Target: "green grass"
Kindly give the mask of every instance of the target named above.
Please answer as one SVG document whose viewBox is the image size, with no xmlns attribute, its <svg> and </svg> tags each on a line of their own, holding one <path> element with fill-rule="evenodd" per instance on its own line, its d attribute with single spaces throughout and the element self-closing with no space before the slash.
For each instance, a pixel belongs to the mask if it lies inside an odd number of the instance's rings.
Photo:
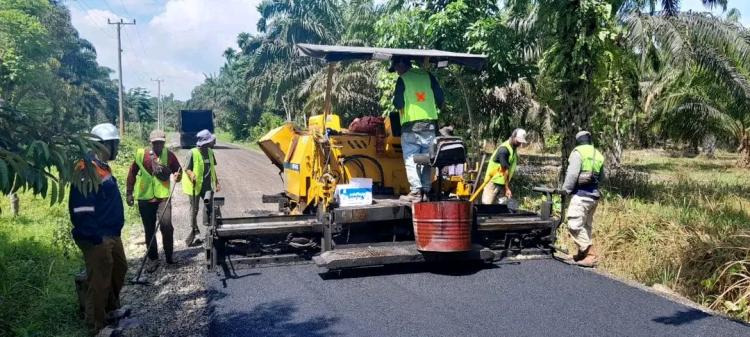
<svg viewBox="0 0 750 337">
<path fill-rule="evenodd" d="M 3 196 L 0 200 L 0 208 L 3 212 L 0 216 L 0 336 L 86 336 L 86 330 L 82 320 L 78 315 L 78 306 L 74 283 L 74 275 L 84 269 L 80 252 L 72 240 L 70 233 L 71 225 L 67 208 L 67 200 L 55 205 L 50 206 L 49 201 L 27 193 L 19 193 L 21 214 L 14 218 L 10 213 L 8 197 Z M 127 141 L 122 144 L 120 156 L 112 165 L 124 196 L 124 187 L 127 171 L 135 144 Z M 136 223 L 137 213 L 134 208 L 126 208 L 126 224 Z M 137 226 L 126 225 L 123 235 L 125 240 L 130 232 Z"/>
<path fill-rule="evenodd" d="M 750 204 L 750 179 L 746 169 L 736 168 L 737 156 L 722 153 L 714 159 L 700 158 L 670 158 L 663 153 L 652 151 L 628 152 L 625 161 L 626 167 L 643 173 L 639 178 L 625 177 L 613 177 L 608 184 L 606 197 L 597 213 L 595 233 L 602 244 L 603 267 L 617 274 L 635 279 L 647 284 L 662 283 L 698 302 L 745 320 L 750 320 L 750 309 L 747 304 L 750 294 L 750 278 L 747 267 L 750 262 L 748 251 L 750 247 L 750 213 L 746 206 Z"/>
<path fill-rule="evenodd" d="M 231 143 L 250 150 L 257 151 L 261 151 L 259 146 L 255 141 L 241 140 L 234 139 L 234 138 L 229 132 L 225 131 L 216 131 L 215 135 L 220 142 Z"/>
</svg>

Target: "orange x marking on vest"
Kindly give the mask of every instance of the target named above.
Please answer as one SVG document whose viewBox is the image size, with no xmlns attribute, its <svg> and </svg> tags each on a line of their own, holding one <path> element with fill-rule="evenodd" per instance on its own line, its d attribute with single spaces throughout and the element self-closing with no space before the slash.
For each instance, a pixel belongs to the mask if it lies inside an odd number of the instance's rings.
<svg viewBox="0 0 750 337">
<path fill-rule="evenodd" d="M 418 92 L 416 92 L 417 101 L 419 102 L 423 102 L 425 101 L 426 93 L 422 91 Z"/>
</svg>

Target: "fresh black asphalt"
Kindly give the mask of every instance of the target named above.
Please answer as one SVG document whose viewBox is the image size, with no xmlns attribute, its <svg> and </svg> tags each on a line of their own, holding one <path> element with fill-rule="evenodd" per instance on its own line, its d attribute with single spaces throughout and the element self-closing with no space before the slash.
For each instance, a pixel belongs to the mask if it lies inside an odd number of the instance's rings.
<svg viewBox="0 0 750 337">
<path fill-rule="evenodd" d="M 499 264 L 490 268 L 457 271 L 431 270 L 418 266 L 380 268 L 334 275 L 321 275 L 322 270 L 313 265 L 282 266 L 236 270 L 241 278 L 223 281 L 216 274 L 208 273 L 212 311 L 209 336 L 546 336 L 750 336 L 750 326 L 700 311 L 598 274 L 552 260 L 535 260 L 508 264 Z"/>
</svg>

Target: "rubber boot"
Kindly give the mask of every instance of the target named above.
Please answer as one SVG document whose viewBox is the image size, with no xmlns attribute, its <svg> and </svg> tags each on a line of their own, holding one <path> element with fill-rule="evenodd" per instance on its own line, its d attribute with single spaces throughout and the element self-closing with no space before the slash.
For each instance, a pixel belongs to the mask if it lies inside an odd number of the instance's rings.
<svg viewBox="0 0 750 337">
<path fill-rule="evenodd" d="M 582 250 L 579 246 L 578 249 L 578 253 L 573 256 L 573 260 L 576 262 L 578 262 L 584 259 L 587 255 L 588 250 L 589 250 L 591 246 L 590 244 L 587 248 Z"/>
<path fill-rule="evenodd" d="M 578 265 L 582 267 L 591 268 L 595 267 L 598 263 L 598 261 L 597 254 L 594 246 L 593 248 L 593 244 L 586 249 L 586 254 L 584 258 L 576 263 Z"/>
</svg>

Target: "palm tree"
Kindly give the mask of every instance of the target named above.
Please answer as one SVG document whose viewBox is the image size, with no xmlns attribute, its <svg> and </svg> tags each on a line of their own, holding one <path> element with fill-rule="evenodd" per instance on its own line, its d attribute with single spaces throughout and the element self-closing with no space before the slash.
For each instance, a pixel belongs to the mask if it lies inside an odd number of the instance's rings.
<svg viewBox="0 0 750 337">
<path fill-rule="evenodd" d="M 747 38 L 750 34 L 747 29 L 735 22 L 714 17 L 710 14 L 692 13 L 649 15 L 633 12 L 626 18 L 629 45 L 638 50 L 642 72 L 648 75 L 641 107 L 655 122 L 659 122 L 666 134 L 680 140 L 688 140 L 692 148 L 697 148 L 697 141 L 710 134 L 721 135 L 737 143 L 741 156 L 740 165 L 750 165 L 750 142 L 747 138 L 748 103 L 750 99 L 750 81 L 747 75 L 750 68 L 750 45 Z"/>
<path fill-rule="evenodd" d="M 651 20 L 670 20 L 674 17 L 679 17 L 680 0 L 663 0 L 659 2 L 664 12 L 656 12 L 656 1 L 632 0 L 582 0 L 578 1 L 556 0 L 517 0 L 506 3 L 511 10 L 510 16 L 518 19 L 521 24 L 517 25 L 519 32 L 527 34 L 527 42 L 532 44 L 529 50 L 545 50 L 541 57 L 539 83 L 542 98 L 556 113 L 555 124 L 563 139 L 562 154 L 563 168 L 567 163 L 567 158 L 575 143 L 574 136 L 577 130 L 592 128 L 592 120 L 598 113 L 607 117 L 606 109 L 614 102 L 622 99 L 618 96 L 626 93 L 631 81 L 630 68 L 628 59 L 633 57 L 633 53 L 643 53 L 648 38 L 637 33 L 633 18 L 639 18 L 641 23 Z M 620 26 L 621 21 L 627 23 L 626 32 L 629 36 L 642 36 L 640 48 L 625 44 Z M 654 42 L 649 48 L 668 48 L 679 43 L 673 39 L 664 39 L 658 46 Z M 726 0 L 703 0 L 705 6 L 726 6 Z M 643 14 L 642 9 L 650 7 L 650 14 Z M 612 82 L 612 77 L 622 79 Z"/>
</svg>

